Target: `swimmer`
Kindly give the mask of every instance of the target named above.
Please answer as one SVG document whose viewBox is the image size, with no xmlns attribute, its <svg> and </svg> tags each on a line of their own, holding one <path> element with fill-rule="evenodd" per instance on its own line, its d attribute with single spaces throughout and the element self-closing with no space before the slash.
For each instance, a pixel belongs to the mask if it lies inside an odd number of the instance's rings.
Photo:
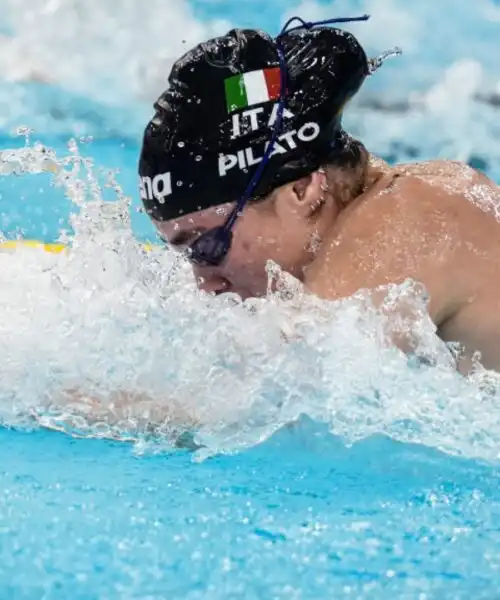
<svg viewBox="0 0 500 600">
<path fill-rule="evenodd" d="M 439 336 L 446 342 L 457 342 L 463 349 L 458 366 L 464 373 L 471 368 L 474 353 L 479 352 L 484 367 L 500 370 L 500 224 L 495 217 L 495 207 L 500 206 L 500 189 L 489 178 L 463 163 L 443 160 L 390 166 L 375 156 L 341 127 L 343 108 L 380 64 L 369 59 L 352 33 L 323 24 L 300 26 L 275 38 L 256 30 L 232 30 L 226 35 L 198 45 L 173 64 L 168 88 L 155 103 L 155 113 L 145 130 L 139 168 L 141 198 L 160 235 L 173 247 L 186 250 L 201 289 L 216 294 L 233 291 L 243 298 L 265 296 L 267 288 L 266 261 L 271 260 L 302 282 L 307 292 L 332 301 L 351 296 L 358 290 L 379 290 L 373 297 L 380 300 L 380 287 L 412 280 L 423 283 L 430 297 L 429 311 Z"/>
</svg>

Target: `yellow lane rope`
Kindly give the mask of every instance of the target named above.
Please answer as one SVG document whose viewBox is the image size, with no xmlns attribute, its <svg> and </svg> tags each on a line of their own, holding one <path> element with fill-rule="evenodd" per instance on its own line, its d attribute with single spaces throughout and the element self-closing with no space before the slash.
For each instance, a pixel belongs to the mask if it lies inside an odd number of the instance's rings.
<svg viewBox="0 0 500 600">
<path fill-rule="evenodd" d="M 52 253 L 60 253 L 69 248 L 67 245 L 60 243 L 47 243 L 36 240 L 26 240 L 11 240 L 0 242 L 0 251 L 5 250 L 9 251 L 16 250 L 20 248 L 36 248 Z M 143 248 L 148 252 L 158 246 L 150 244 L 143 244 Z"/>
</svg>

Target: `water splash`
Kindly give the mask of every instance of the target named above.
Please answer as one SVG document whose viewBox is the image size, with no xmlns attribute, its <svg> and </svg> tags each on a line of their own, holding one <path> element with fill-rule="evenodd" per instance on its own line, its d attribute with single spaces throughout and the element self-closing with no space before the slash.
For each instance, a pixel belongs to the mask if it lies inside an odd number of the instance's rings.
<svg viewBox="0 0 500 600">
<path fill-rule="evenodd" d="M 37 172 L 49 165 L 56 185 L 62 185 L 75 205 L 70 251 L 57 255 L 30 249 L 0 255 L 0 309 L 4 317 L 0 326 L 0 415 L 5 426 L 33 426 L 38 423 L 76 435 L 135 441 L 137 449 L 170 446 L 191 431 L 191 445 L 200 447 L 199 458 L 217 452 L 233 452 L 257 444 L 302 415 L 327 424 L 331 432 L 350 443 L 377 434 L 436 447 L 452 454 L 497 459 L 500 436 L 499 385 L 495 375 L 478 369 L 469 380 L 457 375 L 449 349 L 438 339 L 428 315 L 425 291 L 411 282 L 391 290 L 390 302 L 405 302 L 413 307 L 412 335 L 416 354 L 426 360 L 414 361 L 389 344 L 392 322 L 362 294 L 340 302 L 326 302 L 306 296 L 295 281 L 270 264 L 270 276 L 279 283 L 266 299 L 243 302 L 231 295 L 214 298 L 197 292 L 188 266 L 166 249 L 146 252 L 132 236 L 128 220 L 128 200 L 112 177 L 106 184 L 117 190 L 116 202 L 104 202 L 92 162 L 80 157 L 77 145 L 71 144 L 69 155 L 61 158 L 39 146 L 3 154 L 0 172 Z"/>
</svg>

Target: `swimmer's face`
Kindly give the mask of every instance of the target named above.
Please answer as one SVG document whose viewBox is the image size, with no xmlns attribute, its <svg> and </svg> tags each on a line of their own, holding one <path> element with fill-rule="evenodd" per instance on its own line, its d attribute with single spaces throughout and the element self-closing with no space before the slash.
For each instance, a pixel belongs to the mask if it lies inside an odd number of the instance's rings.
<svg viewBox="0 0 500 600">
<path fill-rule="evenodd" d="M 270 259 L 299 279 L 303 279 L 304 269 L 312 259 L 326 228 L 326 218 L 322 215 L 324 174 L 318 172 L 297 181 L 278 188 L 264 199 L 247 205 L 233 228 L 233 240 L 228 256 L 219 267 L 192 265 L 200 289 L 217 294 L 231 291 L 238 294 L 243 298 L 264 296 L 267 289 L 266 263 Z M 224 224 L 235 204 L 229 203 L 193 213 L 167 222 L 154 222 L 164 239 L 175 248 L 184 249 L 205 231 Z"/>
</svg>

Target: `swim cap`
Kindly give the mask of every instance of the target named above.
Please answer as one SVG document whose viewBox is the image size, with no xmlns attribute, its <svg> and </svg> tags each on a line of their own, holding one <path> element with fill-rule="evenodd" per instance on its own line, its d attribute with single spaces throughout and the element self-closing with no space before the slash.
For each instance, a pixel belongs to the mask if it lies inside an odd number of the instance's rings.
<svg viewBox="0 0 500 600">
<path fill-rule="evenodd" d="M 155 104 L 156 114 L 146 127 L 139 164 L 140 192 L 147 213 L 155 219 L 163 221 L 238 199 L 267 148 L 277 116 L 280 93 L 280 69 L 275 39 L 261 31 L 233 29 L 226 35 L 198 45 L 175 62 L 169 77 L 169 86 Z M 358 90 L 369 72 L 369 64 L 365 52 L 352 34 L 338 28 L 322 27 L 317 29 L 292 31 L 280 36 L 287 69 L 287 87 L 281 132 L 255 191 L 255 196 L 264 196 L 277 187 L 308 174 L 343 151 L 345 136 L 341 128 L 341 116 L 344 105 Z"/>
</svg>

